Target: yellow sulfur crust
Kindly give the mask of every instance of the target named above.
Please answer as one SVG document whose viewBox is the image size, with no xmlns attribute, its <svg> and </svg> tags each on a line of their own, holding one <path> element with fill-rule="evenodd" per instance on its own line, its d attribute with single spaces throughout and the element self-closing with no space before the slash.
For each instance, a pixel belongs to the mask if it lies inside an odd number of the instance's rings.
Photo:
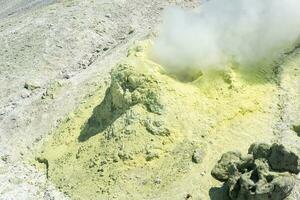
<svg viewBox="0 0 300 200">
<path fill-rule="evenodd" d="M 163 67 L 148 58 L 148 52 L 152 45 L 151 41 L 144 41 L 137 44 L 129 50 L 128 57 L 113 70 L 111 87 L 105 93 L 105 88 L 100 89 L 75 111 L 68 118 L 49 138 L 45 139 L 42 148 L 37 152 L 37 156 L 49 162 L 48 173 L 49 178 L 59 188 L 74 199 L 183 199 L 188 193 L 192 196 L 207 199 L 218 194 L 216 187 L 221 186 L 211 177 L 210 171 L 223 152 L 236 149 L 245 152 L 251 143 L 260 141 L 267 142 L 272 139 L 274 127 L 279 119 L 278 102 L 278 94 L 276 76 L 271 68 L 257 68 L 244 69 L 229 63 L 226 70 L 203 70 L 198 76 L 183 80 L 164 71 Z M 199 163 L 195 163 L 192 158 L 195 150 L 199 150 L 203 153 Z"/>
</svg>

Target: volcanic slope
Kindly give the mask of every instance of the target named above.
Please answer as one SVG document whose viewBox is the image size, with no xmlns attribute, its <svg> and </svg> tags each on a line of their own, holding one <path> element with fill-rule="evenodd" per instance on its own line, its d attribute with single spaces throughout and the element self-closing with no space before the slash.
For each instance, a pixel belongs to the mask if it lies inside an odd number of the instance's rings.
<svg viewBox="0 0 300 200">
<path fill-rule="evenodd" d="M 216 162 L 223 152 L 238 149 L 245 153 L 248 146 L 254 142 L 269 142 L 275 140 L 281 115 L 278 82 L 278 66 L 271 66 L 244 68 L 230 63 L 222 70 L 203 70 L 195 76 L 186 75 L 182 77 L 174 76 L 165 71 L 163 67 L 151 60 L 151 40 L 137 43 L 129 49 L 127 58 L 120 62 L 111 72 L 111 82 L 105 87 L 100 87 L 94 95 L 87 98 L 84 103 L 69 116 L 53 134 L 43 140 L 36 154 L 36 163 L 41 169 L 45 169 L 49 179 L 73 199 L 183 199 L 189 196 L 194 198 L 217 199 L 221 193 L 220 184 L 211 177 L 210 172 Z"/>
</svg>

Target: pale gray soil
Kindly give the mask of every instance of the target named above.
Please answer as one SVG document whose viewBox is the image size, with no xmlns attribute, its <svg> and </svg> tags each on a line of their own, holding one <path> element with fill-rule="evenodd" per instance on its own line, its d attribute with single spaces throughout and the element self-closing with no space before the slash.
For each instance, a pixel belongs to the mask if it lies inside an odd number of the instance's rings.
<svg viewBox="0 0 300 200">
<path fill-rule="evenodd" d="M 28 10 L 33 10 L 31 9 L 36 8 L 44 6 L 55 2 L 55 0 L 0 0 L 0 4 L 2 7 L 2 9 L 0 11 L 0 19 L 9 16 L 18 15 L 22 13 L 22 12 L 26 12 Z"/>
<path fill-rule="evenodd" d="M 46 177 L 24 163 L 23 157 L 44 135 L 48 133 L 71 111 L 80 103 L 85 96 L 91 94 L 99 85 L 104 84 L 111 67 L 124 56 L 127 48 L 134 41 L 143 39 L 155 32 L 163 10 L 168 4 L 179 4 L 183 6 L 193 6 L 197 4 L 193 1 L 139 0 L 97 0 L 63 0 L 57 1 L 19 0 L 12 1 L 1 0 L 0 15 L 0 155 L 0 199 L 62 199 L 63 195 L 58 192 L 46 181 Z M 33 82 L 40 87 L 31 91 L 24 88 L 25 82 Z M 54 97 L 47 95 L 42 95 L 54 88 Z"/>
</svg>

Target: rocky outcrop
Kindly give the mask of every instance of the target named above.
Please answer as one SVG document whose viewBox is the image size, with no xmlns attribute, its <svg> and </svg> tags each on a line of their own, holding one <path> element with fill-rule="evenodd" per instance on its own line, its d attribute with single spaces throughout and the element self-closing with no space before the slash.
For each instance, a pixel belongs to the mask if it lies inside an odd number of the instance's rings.
<svg viewBox="0 0 300 200">
<path fill-rule="evenodd" d="M 293 173 L 295 174 L 299 173 L 300 165 L 300 157 L 282 145 L 274 143 L 273 145 L 263 144 L 252 144 L 248 151 L 248 155 L 243 156 L 238 152 L 228 152 L 222 155 L 221 159 L 218 162 L 213 169 L 211 173 L 214 178 L 225 183 L 226 188 L 227 187 L 230 199 L 237 200 L 281 200 L 287 197 L 291 192 L 295 184 Z"/>
<path fill-rule="evenodd" d="M 159 90 L 158 81 L 151 75 L 143 70 L 142 67 L 138 70 L 132 66 L 128 64 L 121 64 L 115 69 L 114 69 L 111 76 L 112 78 L 110 89 L 108 91 L 109 98 L 111 98 L 111 104 L 112 110 L 128 109 L 129 107 L 140 103 L 144 105 L 149 111 L 157 114 L 161 114 L 163 109 L 163 105 L 159 102 Z"/>
<path fill-rule="evenodd" d="M 91 117 L 83 127 L 82 131 L 79 138 L 80 141 L 84 141 L 98 133 L 105 131 L 118 119 L 123 117 L 127 124 L 133 121 L 139 120 L 145 127 L 147 131 L 154 135 L 158 135 L 165 136 L 169 135 L 169 129 L 165 127 L 163 119 L 157 119 L 164 113 L 164 105 L 160 99 L 160 95 L 162 91 L 159 85 L 159 80 L 145 68 L 141 65 L 135 66 L 129 63 L 121 63 L 111 73 L 111 82 L 110 86 L 107 90 L 104 98 L 100 105 L 95 108 Z M 146 119 L 136 119 L 137 117 L 130 114 L 133 107 L 138 105 L 141 106 L 149 115 L 147 115 Z M 109 133 L 110 137 L 115 133 Z M 151 118 L 150 115 L 156 116 Z"/>
</svg>

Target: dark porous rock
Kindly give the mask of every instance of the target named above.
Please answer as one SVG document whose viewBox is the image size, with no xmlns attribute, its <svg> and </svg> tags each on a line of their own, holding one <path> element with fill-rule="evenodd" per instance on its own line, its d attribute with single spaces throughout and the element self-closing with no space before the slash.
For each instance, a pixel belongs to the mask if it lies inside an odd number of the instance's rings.
<svg viewBox="0 0 300 200">
<path fill-rule="evenodd" d="M 253 155 L 254 159 L 263 158 L 268 159 L 269 155 L 270 157 L 271 149 L 270 151 L 271 146 L 267 144 L 263 143 L 259 144 L 260 143 L 255 143 L 253 144 L 252 144 L 248 150 L 248 153 Z"/>
<path fill-rule="evenodd" d="M 241 156 L 241 158 L 240 162 L 237 163 L 237 169 L 240 170 L 238 171 L 243 173 L 248 171 L 250 171 L 248 170 L 253 168 L 255 164 L 254 161 L 255 161 L 252 155 L 247 155 L 245 156 Z"/>
<path fill-rule="evenodd" d="M 273 144 L 272 146 L 265 144 L 252 144 L 249 149 L 247 156 L 243 156 L 238 152 L 230 152 L 224 153 L 213 169 L 211 173 L 213 177 L 220 181 L 225 182 L 224 185 L 227 189 L 229 198 L 233 200 L 282 200 L 289 196 L 295 185 L 295 181 L 294 176 L 290 173 L 298 173 L 299 167 L 298 155 L 288 150 L 283 146 L 278 144 Z"/>
<path fill-rule="evenodd" d="M 298 174 L 300 171 L 300 159 L 298 155 L 297 155 L 293 152 L 285 148 L 283 145 L 279 144 L 273 144 L 271 148 L 271 154 L 268 160 L 269 160 L 269 163 L 272 169 L 276 171 L 288 171 L 292 173 Z"/>
<path fill-rule="evenodd" d="M 220 181 L 227 181 L 229 178 L 229 170 L 232 165 L 234 165 L 239 162 L 240 162 L 241 158 L 241 153 L 239 152 L 226 152 L 228 153 L 224 153 L 221 158 L 215 166 L 212 171 L 211 174 L 214 178 Z"/>
<path fill-rule="evenodd" d="M 249 171 L 241 174 L 238 173 L 234 176 L 230 177 L 230 179 L 227 183 L 229 190 L 229 196 L 231 199 L 246 200 L 250 200 L 254 199 L 261 200 L 281 200 L 287 197 L 291 192 L 295 184 L 294 178 L 291 174 L 287 173 L 276 173 L 269 171 L 269 167 L 267 162 L 259 160 L 255 161 L 255 167 Z"/>
</svg>

